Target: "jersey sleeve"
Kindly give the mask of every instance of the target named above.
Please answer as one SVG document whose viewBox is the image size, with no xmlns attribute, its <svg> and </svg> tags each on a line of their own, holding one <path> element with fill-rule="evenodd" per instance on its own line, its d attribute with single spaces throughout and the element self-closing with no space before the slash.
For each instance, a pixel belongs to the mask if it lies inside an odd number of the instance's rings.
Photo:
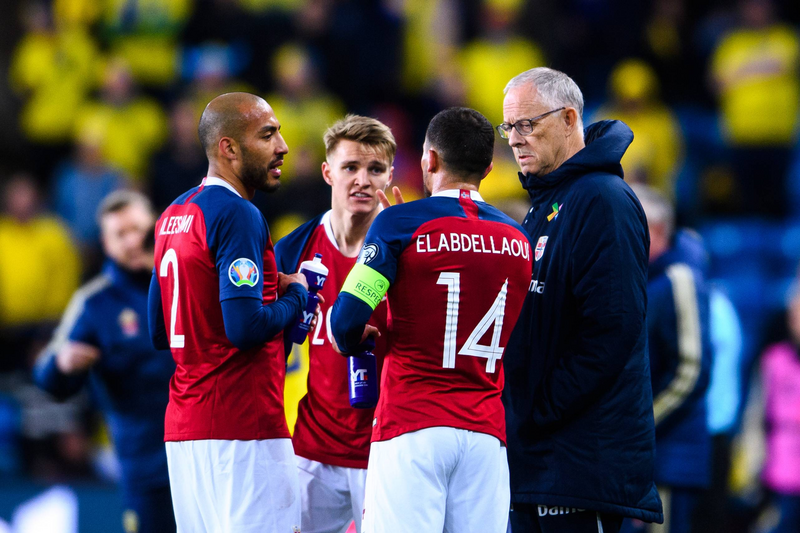
<svg viewBox="0 0 800 533">
<path fill-rule="evenodd" d="M 209 225 L 207 237 L 209 247 L 214 255 L 219 279 L 219 301 L 235 298 L 247 298 L 262 299 L 263 281 L 263 256 L 267 243 L 267 228 L 262 215 L 253 207 L 237 202 L 226 206 Z"/>
<path fill-rule="evenodd" d="M 389 208 L 378 215 L 367 234 L 365 242 L 356 264 L 348 275 L 333 308 L 331 318 L 331 332 L 342 353 L 352 353 L 357 352 L 364 328 L 374 310 L 383 298 L 396 276 L 398 259 L 410 237 L 410 233 L 402 231 L 397 215 L 398 208 Z"/>
</svg>

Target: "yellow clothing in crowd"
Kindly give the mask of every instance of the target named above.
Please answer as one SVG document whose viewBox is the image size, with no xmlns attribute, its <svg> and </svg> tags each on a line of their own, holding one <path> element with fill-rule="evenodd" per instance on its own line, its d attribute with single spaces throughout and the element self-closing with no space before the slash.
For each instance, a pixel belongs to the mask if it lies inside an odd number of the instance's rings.
<svg viewBox="0 0 800 533">
<path fill-rule="evenodd" d="M 478 40 L 467 45 L 459 54 L 458 61 L 466 92 L 466 104 L 485 115 L 494 126 L 503 122 L 502 113 L 503 91 L 507 82 L 515 76 L 527 70 L 544 65 L 544 57 L 539 48 L 527 39 L 513 37 L 502 41 Z"/>
<path fill-rule="evenodd" d="M 598 119 L 612 119 L 621 120 L 630 127 L 634 134 L 634 139 L 621 160 L 627 179 L 645 182 L 658 190 L 669 198 L 674 196 L 674 184 L 677 170 L 680 166 L 683 148 L 683 136 L 677 119 L 667 107 L 659 103 L 648 103 L 634 111 L 612 106 L 604 107 L 597 111 Z"/>
<path fill-rule="evenodd" d="M 129 66 L 134 77 L 138 82 L 146 85 L 163 86 L 171 83 L 179 72 L 180 50 L 178 43 L 180 32 L 191 14 L 193 7 L 193 0 L 138 0 L 134 2 L 127 0 L 105 0 L 101 21 L 104 32 L 110 36 L 112 56 L 122 57 Z"/>
<path fill-rule="evenodd" d="M 148 98 L 137 98 L 124 105 L 117 107 L 98 101 L 86 103 L 79 112 L 75 133 L 77 139 L 88 137 L 100 139 L 101 149 L 105 161 L 113 167 L 124 172 L 134 180 L 145 179 L 149 161 L 152 155 L 163 143 L 168 131 L 167 118 L 158 103 Z"/>
<path fill-rule="evenodd" d="M 325 149 L 322 139 L 324 131 L 344 115 L 345 111 L 344 105 L 335 97 L 324 94 L 317 94 L 308 98 L 293 100 L 274 94 L 265 98 L 272 108 L 281 125 L 281 133 L 289 148 L 289 153 L 282 168 L 287 180 L 291 180 L 295 175 L 298 164 L 302 162 L 315 175 L 320 173 L 320 166 L 325 158 Z"/>
<path fill-rule="evenodd" d="M 758 146 L 785 145 L 793 141 L 797 128 L 798 112 L 800 108 L 800 39 L 792 28 L 782 25 L 774 25 L 764 29 L 739 29 L 733 31 L 723 38 L 714 54 L 712 65 L 712 73 L 720 90 L 723 125 L 730 140 L 737 145 Z"/>
<path fill-rule="evenodd" d="M 102 64 L 99 51 L 92 37 L 82 28 L 75 27 L 54 32 L 33 32 L 23 36 L 12 57 L 9 74 L 12 85 L 18 92 L 28 96 L 20 115 L 21 128 L 28 139 L 41 143 L 60 143 L 70 140 L 78 111 L 87 94 L 99 84 Z"/>
<path fill-rule="evenodd" d="M 20 326 L 58 320 L 80 281 L 80 263 L 78 254 L 65 227 L 52 217 L 38 217 L 25 223 L 6 217 L 0 217 L 0 323 L 4 326 Z"/>
</svg>

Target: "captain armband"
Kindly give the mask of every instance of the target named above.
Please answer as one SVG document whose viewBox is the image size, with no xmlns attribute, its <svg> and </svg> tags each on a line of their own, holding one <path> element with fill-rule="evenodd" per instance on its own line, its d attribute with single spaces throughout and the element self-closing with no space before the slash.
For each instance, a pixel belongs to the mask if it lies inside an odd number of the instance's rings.
<svg viewBox="0 0 800 533">
<path fill-rule="evenodd" d="M 340 293 L 347 293 L 352 295 L 365 302 L 374 310 L 380 302 L 390 286 L 386 277 L 370 267 L 361 263 L 356 263 L 346 279 Z"/>
</svg>

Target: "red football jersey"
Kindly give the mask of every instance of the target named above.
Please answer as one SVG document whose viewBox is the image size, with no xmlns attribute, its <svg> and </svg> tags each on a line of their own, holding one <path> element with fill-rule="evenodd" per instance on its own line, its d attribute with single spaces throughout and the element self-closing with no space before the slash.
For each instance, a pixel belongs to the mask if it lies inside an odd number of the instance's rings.
<svg viewBox="0 0 800 533">
<path fill-rule="evenodd" d="M 478 192 L 447 190 L 426 199 L 390 207 L 377 217 L 368 234 L 357 266 L 348 279 L 340 298 L 342 309 L 335 309 L 334 320 L 346 320 L 354 311 L 347 306 L 373 302 L 388 285 L 388 301 L 391 320 L 388 352 L 384 362 L 380 393 L 372 441 L 383 441 L 411 431 L 437 426 L 452 427 L 490 434 L 505 442 L 505 419 L 501 396 L 504 380 L 502 365 L 503 351 L 520 312 L 531 280 L 532 252 L 526 235 L 518 224 L 482 200 Z"/>
<path fill-rule="evenodd" d="M 339 250 L 331 228 L 329 212 L 298 228 L 276 244 L 279 265 L 289 273 L 298 271 L 301 261 L 312 260 L 317 252 L 322 254 L 322 262 L 330 271 L 321 292 L 325 302 L 321 306 L 322 314 L 316 328 L 309 335 L 309 369 L 306 395 L 300 400 L 293 438 L 295 453 L 308 459 L 331 465 L 353 468 L 367 468 L 374 409 L 356 409 L 349 405 L 349 374 L 346 357 L 334 351 L 331 343 L 330 320 L 331 308 L 348 274 L 356 262 L 356 257 L 345 257 Z M 375 352 L 379 376 L 386 347 L 386 305 L 384 300 L 376 309 L 370 322 L 383 333 L 377 340 Z"/>
<path fill-rule="evenodd" d="M 165 323 L 176 370 L 170 384 L 170 396 L 165 419 L 165 441 L 174 441 L 207 439 L 246 440 L 290 437 L 283 408 L 283 387 L 285 375 L 285 360 L 281 333 L 265 344 L 245 351 L 237 349 L 226 337 L 220 302 L 229 298 L 259 298 L 266 304 L 277 300 L 277 268 L 265 218 L 252 203 L 244 199 L 228 184 L 217 178 L 206 178 L 201 186 L 181 195 L 159 218 L 155 231 L 155 264 L 161 292 Z"/>
</svg>

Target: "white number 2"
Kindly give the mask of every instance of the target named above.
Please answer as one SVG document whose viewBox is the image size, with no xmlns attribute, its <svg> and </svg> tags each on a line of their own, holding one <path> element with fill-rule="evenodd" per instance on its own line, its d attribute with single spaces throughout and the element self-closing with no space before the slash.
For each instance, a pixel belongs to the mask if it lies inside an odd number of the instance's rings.
<svg viewBox="0 0 800 533">
<path fill-rule="evenodd" d="M 178 266 L 178 261 L 176 253 L 174 249 L 170 248 L 165 253 L 160 264 L 160 268 L 159 273 L 160 277 L 168 277 L 169 271 L 169 266 L 172 265 L 172 271 L 174 279 L 172 303 L 170 321 L 170 348 L 184 348 L 185 339 L 183 335 L 177 335 L 175 331 L 177 314 L 179 289 Z"/>
<path fill-rule="evenodd" d="M 490 308 L 471 333 L 458 354 L 479 357 L 487 358 L 486 372 L 491 373 L 495 372 L 496 363 L 502 356 L 504 348 L 499 345 L 503 324 L 508 284 L 507 278 Z M 437 281 L 437 285 L 446 285 L 448 289 L 444 341 L 443 368 L 455 368 L 456 350 L 456 342 L 458 323 L 460 292 L 460 272 L 442 272 Z M 491 344 L 487 345 L 482 345 L 478 342 L 493 325 Z"/>
</svg>

